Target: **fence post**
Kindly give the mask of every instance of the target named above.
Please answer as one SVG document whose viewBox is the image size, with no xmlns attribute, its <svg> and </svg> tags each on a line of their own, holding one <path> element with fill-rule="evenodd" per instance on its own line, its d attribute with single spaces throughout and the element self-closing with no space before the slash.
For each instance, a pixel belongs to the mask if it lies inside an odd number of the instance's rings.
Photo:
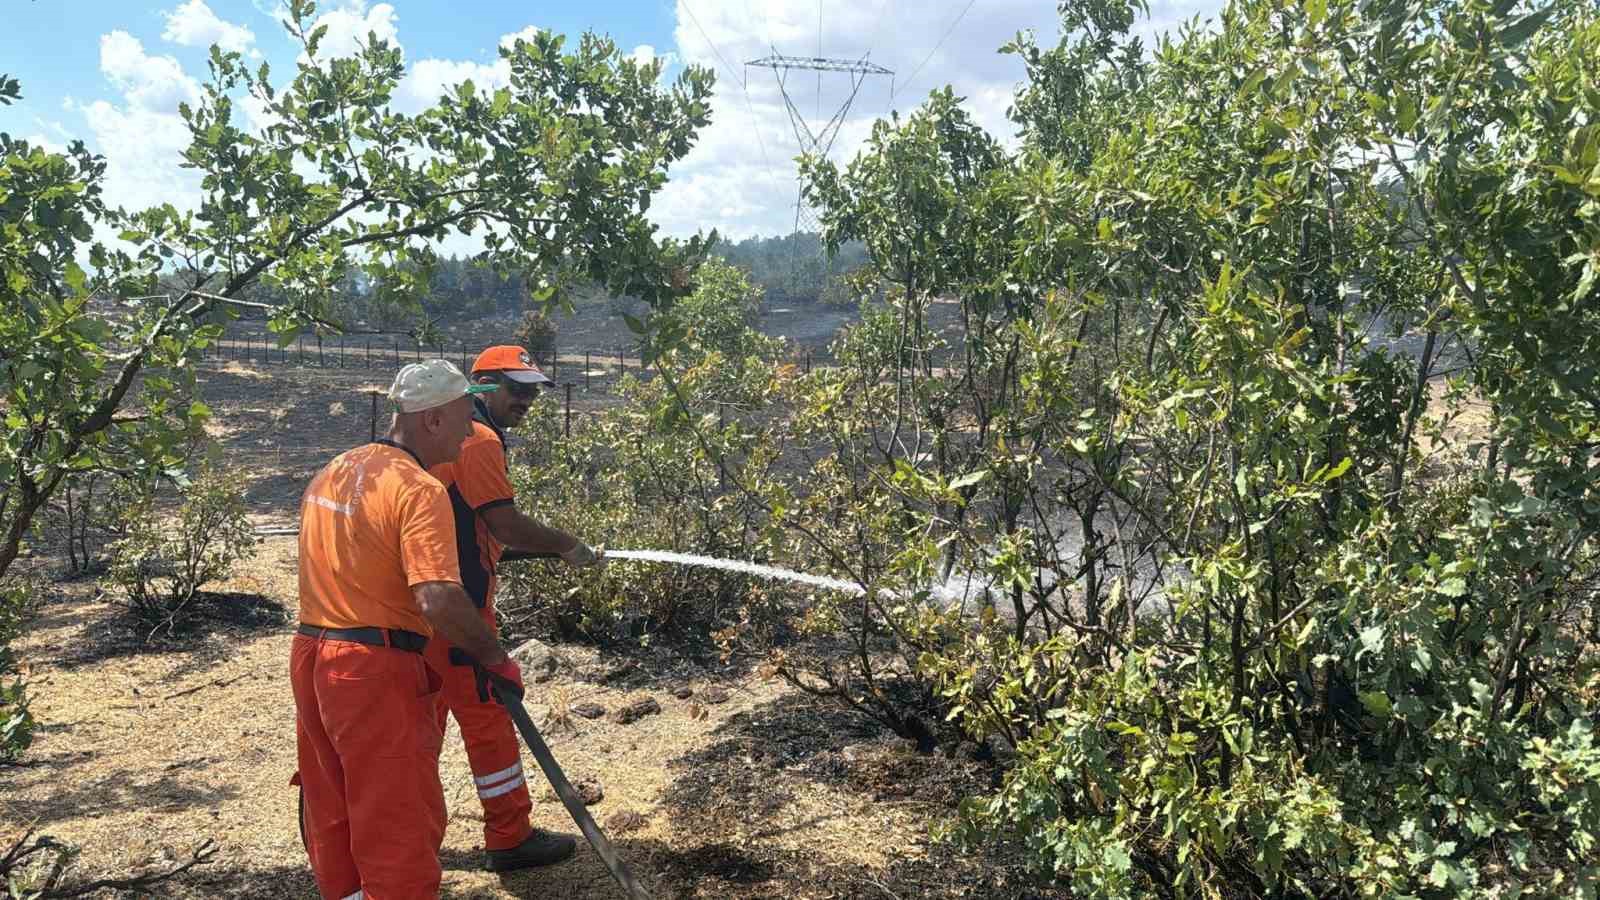
<svg viewBox="0 0 1600 900">
<path fill-rule="evenodd" d="M 343 335 L 339 336 L 338 353 L 338 366 L 341 370 L 345 368 L 345 360 L 344 356 L 345 344 L 345 340 Z"/>
<path fill-rule="evenodd" d="M 625 348 L 619 348 L 618 352 L 619 378 L 625 374 L 625 361 L 624 356 Z"/>
<path fill-rule="evenodd" d="M 572 390 L 575 384 L 571 382 L 564 383 L 565 393 L 565 412 L 564 435 L 570 438 L 571 422 L 571 408 Z"/>
<path fill-rule="evenodd" d="M 805 372 L 808 376 L 811 372 L 812 364 L 812 352 L 810 348 L 807 348 L 805 366 Z"/>
<path fill-rule="evenodd" d="M 585 350 L 584 373 L 584 386 L 587 393 L 590 387 L 590 372 L 591 366 L 590 355 L 590 351 Z"/>
<path fill-rule="evenodd" d="M 372 441 L 376 441 L 376 427 L 378 407 L 378 392 L 374 391 L 370 393 L 371 407 L 370 432 Z"/>
<path fill-rule="evenodd" d="M 319 331 L 317 335 L 318 358 L 319 356 L 318 368 L 326 368 L 326 363 L 322 337 Z"/>
</svg>

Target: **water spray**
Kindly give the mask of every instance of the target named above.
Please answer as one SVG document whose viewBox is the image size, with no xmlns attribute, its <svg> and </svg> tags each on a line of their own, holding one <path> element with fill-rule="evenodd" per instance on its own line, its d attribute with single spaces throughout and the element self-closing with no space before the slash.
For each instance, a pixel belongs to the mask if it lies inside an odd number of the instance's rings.
<svg viewBox="0 0 1600 900">
<path fill-rule="evenodd" d="M 606 549 L 603 554 L 606 560 L 635 560 L 680 565 L 704 567 L 752 575 L 770 580 L 782 580 L 806 584 L 816 587 L 858 595 L 865 593 L 860 585 L 839 579 L 738 560 L 730 560 L 694 554 L 647 550 L 618 550 Z"/>
</svg>

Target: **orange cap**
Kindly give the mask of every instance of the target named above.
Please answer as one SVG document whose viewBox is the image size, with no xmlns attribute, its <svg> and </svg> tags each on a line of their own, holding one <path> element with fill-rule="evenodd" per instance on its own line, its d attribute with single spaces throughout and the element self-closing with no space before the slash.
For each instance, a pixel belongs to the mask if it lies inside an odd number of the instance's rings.
<svg viewBox="0 0 1600 900">
<path fill-rule="evenodd" d="M 471 368 L 472 374 L 495 372 L 502 373 L 511 380 L 526 384 L 553 383 L 551 379 L 544 375 L 533 361 L 529 353 L 523 347 L 512 345 L 495 345 L 487 348 L 478 355 Z"/>
</svg>

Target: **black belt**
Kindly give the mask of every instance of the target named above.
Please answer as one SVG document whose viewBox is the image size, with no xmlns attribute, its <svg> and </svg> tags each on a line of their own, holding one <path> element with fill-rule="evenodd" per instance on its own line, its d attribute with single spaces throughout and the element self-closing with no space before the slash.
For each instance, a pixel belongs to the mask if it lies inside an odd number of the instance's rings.
<svg viewBox="0 0 1600 900">
<path fill-rule="evenodd" d="M 342 641 L 375 646 L 383 646 L 414 653 L 422 653 L 428 641 L 425 636 L 401 629 L 386 629 L 375 627 L 341 628 L 328 628 L 306 624 L 299 624 L 298 634 L 321 639 Z"/>
</svg>

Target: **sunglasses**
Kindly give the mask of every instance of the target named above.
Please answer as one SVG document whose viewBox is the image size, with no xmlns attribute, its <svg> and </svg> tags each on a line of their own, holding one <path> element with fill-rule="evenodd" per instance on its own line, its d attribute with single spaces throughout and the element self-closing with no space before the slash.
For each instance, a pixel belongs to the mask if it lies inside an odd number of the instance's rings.
<svg viewBox="0 0 1600 900">
<path fill-rule="evenodd" d="M 538 387 L 537 383 L 526 383 L 518 382 L 508 378 L 502 377 L 498 381 L 499 385 L 512 396 L 522 399 L 532 398 L 537 395 Z"/>
</svg>

